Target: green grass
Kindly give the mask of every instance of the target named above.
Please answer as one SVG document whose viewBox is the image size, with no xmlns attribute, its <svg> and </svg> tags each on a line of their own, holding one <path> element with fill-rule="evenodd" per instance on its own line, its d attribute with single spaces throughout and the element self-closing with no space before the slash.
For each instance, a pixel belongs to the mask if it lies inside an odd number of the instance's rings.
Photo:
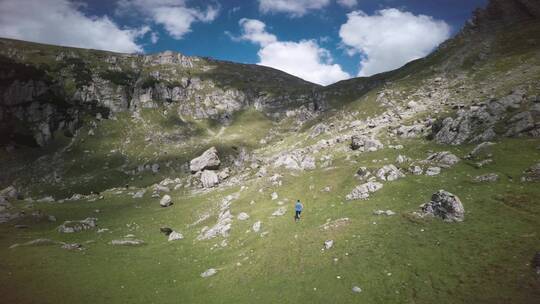
<svg viewBox="0 0 540 304">
<path fill-rule="evenodd" d="M 411 176 L 388 184 L 367 201 L 344 202 L 343 197 L 358 183 L 352 175 L 359 166 L 375 167 L 373 159 L 393 159 L 398 151 L 388 149 L 358 156 L 354 165 L 342 158 L 336 159 L 332 170 L 318 170 L 294 176 L 285 172 L 283 186 L 275 188 L 259 180 L 251 181 L 232 205 L 231 213 L 248 212 L 252 218 L 245 222 L 234 220 L 232 233 L 225 248 L 211 250 L 212 246 L 222 240 L 194 241 L 200 228 L 214 223 L 217 215 L 216 207 L 222 197 L 240 189 L 234 188 L 199 196 L 191 196 L 181 190 L 172 194 L 175 204 L 169 208 L 162 208 L 147 193 L 144 199 L 136 200 L 125 194 L 104 193 L 106 199 L 95 202 L 75 202 L 60 204 L 35 204 L 34 208 L 56 216 L 59 221 L 96 216 L 100 227 L 111 228 L 111 233 L 97 234 L 93 231 L 64 236 L 55 231 L 56 223 L 39 223 L 26 230 L 16 230 L 9 226 L 2 226 L 0 242 L 2 267 L 9 274 L 0 278 L 5 301 L 21 303 L 40 302 L 178 303 L 253 303 L 325 303 L 332 301 L 343 303 L 400 303 L 404 302 L 431 303 L 435 299 L 442 303 L 535 303 L 539 299 L 538 284 L 527 264 L 534 253 L 540 240 L 539 187 L 519 182 L 520 173 L 539 157 L 538 140 L 505 140 L 494 147 L 495 165 L 479 170 L 464 162 L 437 177 Z M 467 216 L 463 223 L 450 224 L 437 220 L 414 220 L 409 214 L 441 187 L 456 194 L 463 200 Z M 92 241 L 83 252 L 69 252 L 56 247 L 23 247 L 7 250 L 11 244 L 39 237 L 47 237 L 68 242 Z M 417 158 L 424 158 L 433 145 L 420 141 L 408 141 L 400 153 Z M 114 248 L 107 242 L 130 233 L 146 241 L 147 245 L 134 248 Z M 279 193 L 279 200 L 288 199 L 289 212 L 283 217 L 269 218 L 278 205 L 269 199 L 273 190 Z M 186 239 L 169 244 L 159 232 L 160 226 L 170 226 L 184 233 Z M 495 184 L 473 184 L 471 177 L 487 172 L 498 172 L 503 179 Z M 302 221 L 296 225 L 292 219 L 292 201 L 301 197 L 306 207 Z M 325 231 L 318 228 L 328 220 L 349 216 L 350 224 L 335 230 Z M 263 221 L 262 231 L 270 232 L 266 237 L 246 232 L 255 220 Z M 186 227 L 207 210 L 214 210 L 211 218 L 194 227 Z M 390 218 L 371 215 L 375 209 L 392 209 L 399 214 Z M 199 274 L 211 267 L 218 268 L 218 275 L 203 280 Z M 325 239 L 334 239 L 335 247 L 328 251 L 320 251 Z M 452 149 L 460 156 L 465 155 L 471 147 Z M 350 288 L 361 285 L 363 293 L 353 294 Z M 329 193 L 319 192 L 326 185 L 334 189 Z"/>
</svg>

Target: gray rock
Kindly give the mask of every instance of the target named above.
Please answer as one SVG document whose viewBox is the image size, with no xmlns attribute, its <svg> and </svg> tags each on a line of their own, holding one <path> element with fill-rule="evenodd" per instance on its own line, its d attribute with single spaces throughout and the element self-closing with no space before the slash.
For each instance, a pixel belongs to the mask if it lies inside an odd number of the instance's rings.
<svg viewBox="0 0 540 304">
<path fill-rule="evenodd" d="M 425 174 L 428 176 L 435 176 L 440 174 L 441 172 L 441 168 L 439 167 L 430 167 L 426 170 Z"/>
<path fill-rule="evenodd" d="M 96 228 L 97 226 L 96 221 L 97 223 L 97 218 L 86 218 L 86 219 L 79 221 L 66 221 L 56 229 L 61 233 L 74 233 Z"/>
<path fill-rule="evenodd" d="M 19 194 L 17 190 L 14 186 L 8 186 L 8 187 L 0 191 L 0 197 L 3 197 L 7 199 L 15 199 L 17 198 Z"/>
<path fill-rule="evenodd" d="M 426 203 L 421 206 L 421 210 L 424 215 L 430 215 L 441 218 L 445 221 L 450 222 L 459 222 L 463 221 L 465 212 L 464 208 L 459 198 L 453 194 L 443 190 L 439 190 L 439 191 L 433 194 L 430 202 Z"/>
<path fill-rule="evenodd" d="M 169 243 L 171 241 L 180 240 L 184 238 L 183 234 L 175 231 L 173 231 L 169 234 L 168 239 Z"/>
<path fill-rule="evenodd" d="M 362 290 L 359 286 L 355 286 L 352 288 L 352 292 L 355 293 L 361 293 L 362 291 Z"/>
<path fill-rule="evenodd" d="M 56 241 L 49 239 L 44 238 L 40 238 L 21 244 L 15 244 L 10 246 L 9 248 L 12 249 L 17 247 L 26 246 L 45 246 L 56 245 L 60 245 L 64 244 L 64 243 L 57 241 Z"/>
<path fill-rule="evenodd" d="M 285 206 L 281 206 L 283 207 L 280 207 L 275 211 L 272 213 L 272 216 L 282 216 L 286 213 L 287 209 Z"/>
<path fill-rule="evenodd" d="M 137 191 L 135 194 L 134 193 L 132 197 L 135 199 L 143 198 L 143 197 L 146 192 L 146 190 L 139 190 L 141 191 Z"/>
<path fill-rule="evenodd" d="M 384 147 L 382 143 L 376 139 L 370 138 L 366 136 L 360 136 L 354 135 L 351 139 L 351 149 L 354 150 L 359 150 L 363 152 L 373 152 L 383 148 Z"/>
<path fill-rule="evenodd" d="M 153 173 L 158 173 L 160 169 L 160 165 L 156 163 L 157 164 L 152 164 L 151 169 Z"/>
<path fill-rule="evenodd" d="M 487 173 L 489 174 L 480 175 L 475 177 L 473 180 L 475 182 L 481 183 L 486 182 L 497 182 L 499 179 L 499 175 L 495 173 Z"/>
<path fill-rule="evenodd" d="M 429 155 L 425 161 L 426 162 L 436 165 L 443 168 L 449 168 L 457 164 L 460 160 L 457 156 L 447 151 L 442 151 L 444 152 L 439 152 Z"/>
<path fill-rule="evenodd" d="M 371 175 L 371 172 L 365 167 L 360 167 L 357 171 L 356 175 L 360 180 L 364 180 L 368 179 Z"/>
<path fill-rule="evenodd" d="M 419 166 L 415 165 L 410 167 L 409 168 L 409 172 L 410 172 L 414 175 L 422 175 L 423 173 L 423 168 Z"/>
<path fill-rule="evenodd" d="M 243 221 L 249 219 L 249 215 L 247 213 L 243 212 L 242 212 L 238 214 L 237 219 Z"/>
<path fill-rule="evenodd" d="M 167 207 L 172 205 L 172 200 L 171 196 L 167 195 L 165 195 L 160 199 L 160 203 L 159 201 L 161 207 Z"/>
<path fill-rule="evenodd" d="M 346 196 L 346 200 L 363 200 L 369 198 L 370 194 L 379 190 L 382 189 L 383 185 L 381 183 L 377 182 L 367 182 L 356 187 Z"/>
<path fill-rule="evenodd" d="M 472 159 L 483 159 L 488 158 L 492 156 L 492 148 L 495 144 L 491 142 L 483 142 L 479 144 L 467 155 L 467 157 L 465 158 Z"/>
<path fill-rule="evenodd" d="M 397 214 L 391 210 L 377 210 L 372 213 L 375 215 L 382 215 L 391 216 Z"/>
<path fill-rule="evenodd" d="M 74 250 L 82 250 L 84 249 L 82 245 L 83 244 L 75 243 L 67 243 L 61 246 L 62 249 L 73 251 Z"/>
<path fill-rule="evenodd" d="M 526 170 L 525 170 L 521 181 L 532 182 L 540 181 L 540 163 L 537 163 Z"/>
<path fill-rule="evenodd" d="M 202 183 L 204 188 L 210 188 L 214 187 L 219 184 L 219 178 L 215 171 L 208 170 L 204 170 L 201 175 L 200 179 Z"/>
<path fill-rule="evenodd" d="M 324 243 L 324 249 L 327 250 L 331 249 L 333 247 L 334 243 L 334 241 L 332 240 L 326 240 Z"/>
<path fill-rule="evenodd" d="M 210 227 L 205 227 L 201 230 L 197 240 L 206 240 L 214 238 L 220 236 L 224 237 L 228 237 L 232 226 L 233 217 L 230 211 L 230 205 L 233 200 L 238 198 L 238 194 L 233 195 L 229 195 L 222 199 L 220 206 L 220 211 L 217 222 L 214 226 Z"/>
<path fill-rule="evenodd" d="M 200 156 L 190 161 L 190 169 L 192 173 L 194 173 L 205 169 L 210 170 L 214 170 L 218 169 L 221 162 L 220 161 L 216 147 L 212 147 L 207 150 Z"/>
<path fill-rule="evenodd" d="M 202 273 L 201 272 L 201 277 L 204 278 L 210 277 L 216 274 L 217 274 L 217 270 L 213 268 L 211 268 L 207 270 Z"/>
<path fill-rule="evenodd" d="M 125 238 L 126 239 L 121 239 L 113 240 L 109 243 L 112 245 L 117 246 L 138 246 L 143 245 L 146 243 L 144 241 L 139 239 Z"/>
<path fill-rule="evenodd" d="M 395 165 L 389 164 L 391 165 L 386 165 L 381 168 L 377 171 L 376 176 L 380 179 L 384 181 L 394 181 L 405 176 Z"/>
<path fill-rule="evenodd" d="M 260 231 L 262 223 L 260 222 L 262 221 L 259 221 L 255 222 L 252 226 L 252 230 L 257 233 L 258 232 Z"/>
</svg>

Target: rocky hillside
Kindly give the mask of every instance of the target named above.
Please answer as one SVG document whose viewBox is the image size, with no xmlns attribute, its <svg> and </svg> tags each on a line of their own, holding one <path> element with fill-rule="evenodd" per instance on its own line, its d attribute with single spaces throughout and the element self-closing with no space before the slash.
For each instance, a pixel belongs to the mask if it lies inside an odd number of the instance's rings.
<svg viewBox="0 0 540 304">
<path fill-rule="evenodd" d="M 143 56 L 54 47 L 9 40 L 2 40 L 2 124 L 6 146 L 0 153 L 0 255 L 0 292 L 9 303 L 107 302 L 166 303 L 288 303 L 538 303 L 540 299 L 540 203 L 540 2 L 529 0 L 492 0 L 486 8 L 478 11 L 459 34 L 439 47 L 434 53 L 394 71 L 320 87 L 271 69 L 184 56 L 172 53 Z M 304 209 L 299 222 L 293 221 L 295 199 L 303 201 Z"/>
<path fill-rule="evenodd" d="M 227 125 L 234 112 L 250 107 L 272 115 L 280 115 L 288 109 L 296 109 L 303 106 L 309 109 L 319 109 L 324 106 L 315 93 L 318 86 L 274 69 L 255 65 L 239 64 L 196 57 L 189 57 L 169 51 L 152 55 L 132 55 L 52 46 L 5 39 L 0 39 L 0 79 L 0 113 L 2 144 L 36 144 L 42 147 L 50 142 L 54 133 L 61 130 L 71 135 L 80 126 L 82 115 L 99 113 L 104 117 L 127 111 L 135 112 L 139 109 L 165 107 L 183 117 L 197 119 L 211 118 Z"/>
</svg>

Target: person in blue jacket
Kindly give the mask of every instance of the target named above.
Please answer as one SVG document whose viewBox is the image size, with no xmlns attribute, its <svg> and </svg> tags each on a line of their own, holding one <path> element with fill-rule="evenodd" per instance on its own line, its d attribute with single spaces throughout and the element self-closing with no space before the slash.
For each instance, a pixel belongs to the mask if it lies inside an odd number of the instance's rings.
<svg viewBox="0 0 540 304">
<path fill-rule="evenodd" d="M 299 199 L 297 200 L 295 204 L 295 220 L 297 223 L 300 219 L 300 216 L 303 209 L 303 206 Z"/>
</svg>

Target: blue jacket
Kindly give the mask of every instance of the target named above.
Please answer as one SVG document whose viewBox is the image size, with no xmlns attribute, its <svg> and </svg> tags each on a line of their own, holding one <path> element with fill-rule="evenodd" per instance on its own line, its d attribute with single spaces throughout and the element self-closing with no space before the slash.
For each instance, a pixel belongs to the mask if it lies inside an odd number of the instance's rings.
<svg viewBox="0 0 540 304">
<path fill-rule="evenodd" d="M 299 202 L 298 201 L 295 205 L 295 211 L 302 211 L 303 209 L 303 205 Z"/>
</svg>

